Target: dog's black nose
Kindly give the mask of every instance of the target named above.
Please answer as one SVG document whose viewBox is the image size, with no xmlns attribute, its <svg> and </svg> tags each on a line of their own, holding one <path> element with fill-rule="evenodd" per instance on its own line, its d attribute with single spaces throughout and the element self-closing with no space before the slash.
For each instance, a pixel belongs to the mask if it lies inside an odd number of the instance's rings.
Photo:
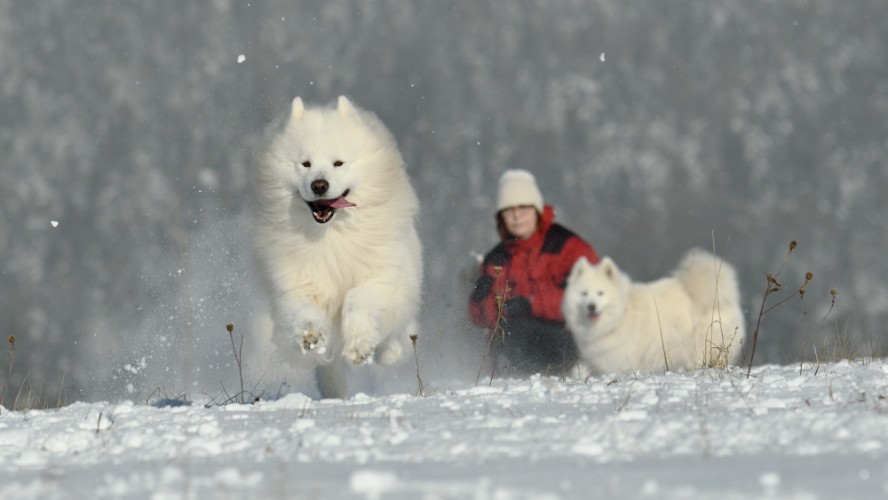
<svg viewBox="0 0 888 500">
<path fill-rule="evenodd" d="M 329 187 L 329 183 L 325 180 L 321 179 L 320 180 L 316 180 L 311 183 L 311 188 L 313 192 L 317 195 L 322 195 L 326 193 Z"/>
<path fill-rule="evenodd" d="M 596 306 L 594 303 L 590 303 L 589 305 L 588 303 L 587 309 L 589 313 L 596 313 Z"/>
</svg>

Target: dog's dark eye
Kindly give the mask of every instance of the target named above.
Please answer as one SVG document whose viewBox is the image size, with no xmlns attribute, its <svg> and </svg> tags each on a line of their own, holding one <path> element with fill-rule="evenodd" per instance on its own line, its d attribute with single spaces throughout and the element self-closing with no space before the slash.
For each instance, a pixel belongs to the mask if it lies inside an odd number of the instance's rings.
<svg viewBox="0 0 888 500">
<path fill-rule="evenodd" d="M 334 168 L 335 167 L 338 167 L 343 165 L 345 163 L 342 161 L 338 160 L 333 163 Z"/>
<path fill-rule="evenodd" d="M 584 290 L 584 291 L 581 292 L 581 296 L 584 297 L 586 297 L 588 294 L 588 292 Z"/>
<path fill-rule="evenodd" d="M 310 168 L 311 166 L 311 162 L 309 161 L 305 161 L 301 163 L 302 166 L 306 168 Z"/>
<path fill-rule="evenodd" d="M 604 296 L 604 292 L 602 291 L 598 291 L 597 294 L 599 296 Z"/>
</svg>

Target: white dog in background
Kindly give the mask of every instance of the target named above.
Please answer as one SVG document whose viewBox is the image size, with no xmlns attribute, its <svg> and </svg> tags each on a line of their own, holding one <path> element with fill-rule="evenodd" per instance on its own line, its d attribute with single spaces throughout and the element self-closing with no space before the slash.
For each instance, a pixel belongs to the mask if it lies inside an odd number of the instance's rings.
<svg viewBox="0 0 888 500">
<path fill-rule="evenodd" d="M 580 350 L 582 360 L 595 374 L 624 371 L 657 372 L 734 364 L 739 360 L 741 343 L 745 337 L 745 325 L 736 273 L 733 267 L 711 253 L 695 248 L 686 255 L 672 276 L 650 283 L 633 283 L 608 256 L 594 267 L 583 257 L 575 263 L 569 276 L 562 307 L 563 314 Z"/>
<path fill-rule="evenodd" d="M 347 391 L 344 362 L 390 364 L 400 359 L 414 329 L 420 304 L 422 272 L 421 247 L 416 228 L 419 206 L 395 140 L 375 114 L 358 108 L 342 95 L 334 107 L 306 107 L 300 98 L 293 99 L 291 115 L 284 125 L 271 132 L 256 153 L 254 169 L 254 241 L 257 258 L 271 302 L 272 342 L 281 358 L 291 365 L 314 367 L 322 397 L 346 397 Z"/>
</svg>

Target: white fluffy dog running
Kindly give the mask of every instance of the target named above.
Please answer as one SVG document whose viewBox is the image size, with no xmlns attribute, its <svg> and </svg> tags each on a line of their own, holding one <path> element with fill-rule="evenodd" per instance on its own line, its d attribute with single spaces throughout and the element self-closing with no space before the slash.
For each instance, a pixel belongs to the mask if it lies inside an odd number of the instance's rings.
<svg viewBox="0 0 888 500">
<path fill-rule="evenodd" d="M 735 269 L 711 253 L 700 249 L 693 249 L 686 255 L 673 275 L 650 283 L 633 283 L 608 256 L 594 267 L 583 257 L 575 263 L 569 276 L 562 307 L 567 324 L 577 343 L 583 363 L 594 373 L 608 373 L 624 371 L 654 372 L 736 364 L 741 353 L 740 345 L 745 336 L 745 326 Z"/>
<path fill-rule="evenodd" d="M 416 228 L 419 204 L 393 136 L 373 113 L 358 108 L 342 95 L 334 107 L 306 107 L 300 98 L 294 98 L 289 119 L 270 134 L 256 153 L 254 174 L 255 224 L 254 244 L 260 268 L 271 300 L 272 341 L 281 359 L 294 366 L 315 367 L 321 397 L 345 397 L 347 393 L 344 359 L 356 364 L 375 362 L 388 365 L 400 359 L 415 328 L 420 302 L 422 272 L 421 247 Z"/>
</svg>

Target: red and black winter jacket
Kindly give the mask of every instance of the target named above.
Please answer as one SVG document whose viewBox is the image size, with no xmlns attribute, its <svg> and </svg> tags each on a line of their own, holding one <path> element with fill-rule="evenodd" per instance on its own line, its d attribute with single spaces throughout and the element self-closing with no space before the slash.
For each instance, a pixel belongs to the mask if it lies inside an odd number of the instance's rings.
<svg viewBox="0 0 888 500">
<path fill-rule="evenodd" d="M 598 262 L 599 258 L 593 247 L 571 231 L 554 222 L 554 209 L 547 205 L 542 213 L 535 233 L 528 239 L 505 239 L 486 255 L 481 265 L 481 273 L 469 302 L 469 307 L 472 321 L 479 326 L 490 328 L 496 324 L 497 314 L 495 295 L 508 289 L 504 298 L 508 300 L 517 297 L 525 297 L 530 307 L 529 314 L 537 318 L 555 322 L 564 322 L 561 305 L 567 278 L 573 265 L 583 255 L 593 264 Z M 498 277 L 495 271 L 496 265 L 502 268 Z"/>
</svg>

